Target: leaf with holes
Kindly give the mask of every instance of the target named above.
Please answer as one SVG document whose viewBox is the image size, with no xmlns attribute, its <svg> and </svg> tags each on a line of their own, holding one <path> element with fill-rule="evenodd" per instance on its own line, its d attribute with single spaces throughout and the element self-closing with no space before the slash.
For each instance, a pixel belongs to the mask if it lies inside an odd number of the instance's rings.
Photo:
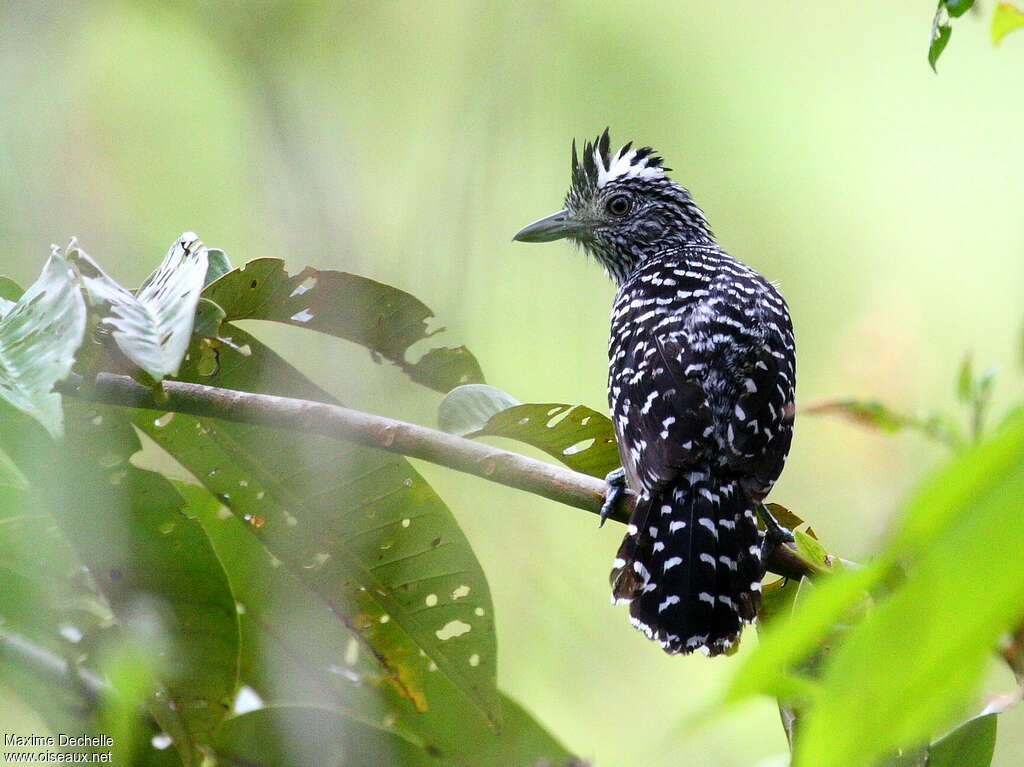
<svg viewBox="0 0 1024 767">
<path fill-rule="evenodd" d="M 450 393 L 441 404 L 439 415 L 442 427 L 468 437 L 494 436 L 508 438 L 534 446 L 575 470 L 602 478 L 620 465 L 612 424 L 608 417 L 586 406 L 555 403 L 537 404 L 518 404 L 500 409 L 504 401 L 514 401 L 510 396 L 492 387 L 462 387 Z"/>
<path fill-rule="evenodd" d="M 55 439 L 63 435 L 63 418 L 60 395 L 53 391 L 54 385 L 66 377 L 74 364 L 75 354 L 83 341 L 86 319 L 86 307 L 73 271 L 66 260 L 55 250 L 46 263 L 40 276 L 14 303 L 5 297 L 6 310 L 0 318 L 0 398 L 39 421 Z M 17 294 L 12 282 L 4 289 L 8 297 Z"/>
<path fill-rule="evenodd" d="M 378 659 L 385 680 L 422 710 L 431 707 L 426 679 L 433 673 L 444 675 L 493 725 L 499 721 L 493 615 L 487 581 L 463 533 L 442 501 L 404 458 L 320 437 L 209 419 L 141 411 L 134 422 L 181 463 L 242 520 L 272 554 L 296 575 L 325 611 L 357 635 L 362 646 Z M 194 345 L 180 375 L 183 379 L 241 390 L 255 390 L 323 401 L 334 400 L 253 337 L 226 322 L 221 332 L 235 343 L 221 348 L 211 375 L 200 375 L 199 341 Z"/>
<path fill-rule="evenodd" d="M 154 716 L 169 723 L 178 722 L 190 741 L 203 742 L 219 724 L 234 693 L 238 670 L 239 635 L 235 604 L 224 570 L 200 524 L 182 515 L 183 499 L 163 476 L 134 467 L 129 459 L 142 447 L 125 414 L 116 408 L 71 401 L 67 402 L 67 436 L 60 446 L 51 444 L 25 419 L 4 418 L 0 436 L 5 450 L 31 484 L 35 502 L 51 516 L 107 600 L 120 626 L 142 626 L 154 642 L 154 658 L 165 643 L 167 655 L 160 655 L 166 696 L 153 706 Z M 178 743 L 184 760 L 191 752 L 189 741 Z"/>
<path fill-rule="evenodd" d="M 432 311 L 415 297 L 399 289 L 358 275 L 337 271 L 308 268 L 289 276 L 281 259 L 261 258 L 250 262 L 222 276 L 207 287 L 203 295 L 220 305 L 226 312 L 228 321 L 258 319 L 275 321 L 312 329 L 360 344 L 398 366 L 415 381 L 443 393 L 461 384 L 483 382 L 483 375 L 475 358 L 465 347 L 433 349 L 413 364 L 405 358 L 410 346 L 433 335 L 428 329 L 426 320 L 434 316 Z"/>
<path fill-rule="evenodd" d="M 110 328 L 115 342 L 125 356 L 157 381 L 177 373 L 190 341 L 198 301 L 208 266 L 207 250 L 194 233 L 186 232 L 172 245 L 163 261 L 134 294 L 116 283 L 83 251 L 73 244 L 69 249 L 69 259 L 78 267 L 92 304 L 109 306 L 109 314 L 100 321 L 102 325 Z"/>
<path fill-rule="evenodd" d="M 178 487 L 189 501 L 188 512 L 202 524 L 231 577 L 239 609 L 243 641 L 243 683 L 251 685 L 266 702 L 299 701 L 306 705 L 338 710 L 338 715 L 371 723 L 380 730 L 414 744 L 448 764 L 464 767 L 490 767 L 563 762 L 570 756 L 560 744 L 513 701 L 501 696 L 502 729 L 496 733 L 444 675 L 434 672 L 424 678 L 424 695 L 432 705 L 423 713 L 389 684 L 381 684 L 381 666 L 350 629 L 321 607 L 320 599 L 311 599 L 308 586 L 295 573 L 283 567 L 239 519 L 230 514 L 205 489 L 192 485 Z M 282 733 L 282 740 L 298 737 L 295 733 Z M 303 749 L 300 742 L 291 751 Z"/>
</svg>

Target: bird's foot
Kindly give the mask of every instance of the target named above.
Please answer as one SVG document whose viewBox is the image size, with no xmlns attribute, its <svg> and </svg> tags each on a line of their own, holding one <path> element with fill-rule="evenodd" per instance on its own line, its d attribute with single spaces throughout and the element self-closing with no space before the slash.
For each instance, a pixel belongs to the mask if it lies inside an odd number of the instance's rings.
<svg viewBox="0 0 1024 767">
<path fill-rule="evenodd" d="M 780 545 L 794 542 L 795 538 L 792 532 L 777 521 L 766 506 L 762 503 L 757 506 L 758 513 L 765 527 L 765 533 L 762 545 L 762 561 L 766 560 L 774 548 Z"/>
<path fill-rule="evenodd" d="M 607 487 L 605 494 L 605 498 L 600 511 L 600 526 L 603 526 L 606 520 L 613 510 L 625 492 L 626 485 L 624 468 L 620 467 L 613 470 L 606 475 L 605 480 Z"/>
</svg>

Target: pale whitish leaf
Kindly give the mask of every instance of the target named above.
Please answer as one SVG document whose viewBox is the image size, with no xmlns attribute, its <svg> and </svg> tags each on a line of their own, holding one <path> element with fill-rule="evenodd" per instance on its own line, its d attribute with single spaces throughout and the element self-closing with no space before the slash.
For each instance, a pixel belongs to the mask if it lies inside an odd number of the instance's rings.
<svg viewBox="0 0 1024 767">
<path fill-rule="evenodd" d="M 86 316 L 86 307 L 73 271 L 65 259 L 55 251 L 46 264 L 39 278 L 16 303 L 7 307 L 0 322 L 0 397 L 40 421 L 53 437 L 58 438 L 63 435 L 63 419 L 60 395 L 52 391 L 55 384 L 67 376 L 74 362 L 74 356 L 83 339 Z"/>
<path fill-rule="evenodd" d="M 508 408 L 521 404 L 518 400 L 498 388 L 484 384 L 466 384 L 451 390 L 442 400 L 438 408 L 438 424 L 443 431 L 462 436 L 484 429 L 491 417 Z"/>
<path fill-rule="evenodd" d="M 69 250 L 69 256 L 79 269 L 92 303 L 109 305 L 110 315 L 103 318 L 102 324 L 111 328 L 114 340 L 126 357 L 156 380 L 177 373 L 190 341 L 197 304 L 207 271 L 207 250 L 194 233 L 186 232 L 172 245 L 162 263 L 134 294 L 116 283 L 85 253 L 76 247 Z"/>
</svg>

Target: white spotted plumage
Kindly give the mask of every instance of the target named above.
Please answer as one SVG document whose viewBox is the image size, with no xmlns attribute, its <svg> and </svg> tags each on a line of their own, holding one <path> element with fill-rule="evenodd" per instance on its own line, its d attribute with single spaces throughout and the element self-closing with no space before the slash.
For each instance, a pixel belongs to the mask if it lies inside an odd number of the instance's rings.
<svg viewBox="0 0 1024 767">
<path fill-rule="evenodd" d="M 629 603 L 630 622 L 669 653 L 722 654 L 734 645 L 744 624 L 756 618 L 763 572 L 756 511 L 782 470 L 792 436 L 796 348 L 786 304 L 774 285 L 718 247 L 705 217 L 686 189 L 673 181 L 652 149 L 628 144 L 613 154 L 607 130 L 578 156 L 573 144 L 572 183 L 562 211 L 523 230 L 536 242 L 548 239 L 553 225 L 584 247 L 617 283 L 609 345 L 609 404 L 626 481 L 638 498 L 611 573 L 613 601 Z"/>
</svg>

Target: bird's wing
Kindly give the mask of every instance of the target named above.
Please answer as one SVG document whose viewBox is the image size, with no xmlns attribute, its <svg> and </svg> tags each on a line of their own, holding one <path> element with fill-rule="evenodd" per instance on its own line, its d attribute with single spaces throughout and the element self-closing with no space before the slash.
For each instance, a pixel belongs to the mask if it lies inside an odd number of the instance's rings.
<svg viewBox="0 0 1024 767">
<path fill-rule="evenodd" d="M 762 319 L 762 337 L 747 365 L 738 374 L 738 394 L 726 428 L 729 466 L 747 478 L 746 487 L 755 498 L 766 495 L 782 470 L 792 438 L 795 406 L 795 361 L 793 332 L 783 303 L 778 311 L 771 305 L 765 305 L 765 315 Z"/>
<path fill-rule="evenodd" d="M 694 375 L 691 366 L 699 361 L 693 345 L 688 342 L 685 331 L 680 329 L 655 334 L 647 342 L 649 352 L 636 362 L 634 377 L 623 382 L 622 400 L 629 403 L 618 412 L 622 420 L 616 423 L 621 458 L 632 488 L 642 493 L 651 493 L 674 480 L 678 473 L 697 459 L 708 448 L 707 440 L 712 432 L 712 418 L 699 377 Z"/>
</svg>

